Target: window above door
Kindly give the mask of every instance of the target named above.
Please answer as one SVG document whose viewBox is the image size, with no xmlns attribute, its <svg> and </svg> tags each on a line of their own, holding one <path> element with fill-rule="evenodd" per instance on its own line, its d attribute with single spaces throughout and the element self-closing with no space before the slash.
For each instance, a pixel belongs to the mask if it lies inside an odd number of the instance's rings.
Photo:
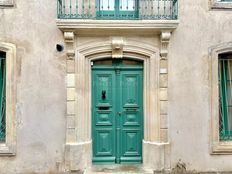
<svg viewBox="0 0 232 174">
<path fill-rule="evenodd" d="M 139 19 L 148 20 L 177 20 L 178 6 L 178 0 L 97 0 L 93 1 L 73 0 L 58 0 L 57 7 L 57 13 L 59 19 L 93 19 L 116 20 L 135 20 L 133 19 L 141 20 Z"/>
<path fill-rule="evenodd" d="M 138 18 L 138 0 L 97 0 L 97 11 L 96 18 L 99 19 L 134 19 Z"/>
</svg>

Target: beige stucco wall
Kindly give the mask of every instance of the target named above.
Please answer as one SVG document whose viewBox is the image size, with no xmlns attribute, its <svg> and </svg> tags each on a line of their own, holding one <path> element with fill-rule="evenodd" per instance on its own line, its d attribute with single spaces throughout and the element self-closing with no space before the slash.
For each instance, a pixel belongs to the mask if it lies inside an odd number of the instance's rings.
<svg viewBox="0 0 232 174">
<path fill-rule="evenodd" d="M 232 155 L 210 155 L 210 151 L 209 147 L 211 130 L 210 123 L 209 85 L 209 73 L 208 75 L 209 65 L 208 48 L 221 43 L 232 41 L 232 34 L 231 30 L 232 24 L 232 10 L 209 10 L 208 0 L 197 0 L 193 1 L 179 0 L 180 8 L 179 13 L 180 19 L 180 23 L 177 29 L 173 34 L 171 41 L 169 57 L 169 119 L 171 146 L 171 152 L 172 166 L 180 160 L 187 164 L 187 169 L 206 170 L 217 170 L 221 171 L 226 170 L 232 171 L 231 160 L 232 162 Z"/>
<path fill-rule="evenodd" d="M 48 172 L 55 173 L 64 159 L 66 99 L 65 74 L 65 65 L 66 57 L 64 52 L 58 53 L 55 47 L 57 43 L 64 43 L 63 34 L 56 26 L 56 1 L 30 0 L 32 1 L 17 0 L 15 8 L 4 9 L 0 9 L 0 41 L 14 43 L 17 47 L 17 126 L 17 154 L 13 157 L 0 157 L 0 174 L 39 172 L 42 173 Z M 209 171 L 209 170 L 224 171 L 232 171 L 231 163 L 232 159 L 232 155 L 210 155 L 209 142 L 210 144 L 209 75 L 208 48 L 212 46 L 220 43 L 232 41 L 232 10 L 209 10 L 208 0 L 179 0 L 179 17 L 180 21 L 179 25 L 172 35 L 169 50 L 169 107 L 168 111 L 169 117 L 169 133 L 171 148 L 171 167 L 174 167 L 178 161 L 185 163 L 188 170 Z M 135 37 L 152 44 L 158 45 L 157 38 L 141 38 Z M 86 38 L 82 37 L 78 43 L 87 42 Z"/>
<path fill-rule="evenodd" d="M 17 126 L 17 149 L 16 156 L 12 157 L 0 157 L 0 174 L 21 173 L 28 173 L 39 172 L 43 173 L 56 171 L 56 162 L 62 162 L 63 158 L 63 150 L 65 130 L 65 114 L 66 110 L 65 73 L 65 58 L 64 53 L 56 53 L 56 43 L 63 43 L 63 36 L 56 26 L 55 20 L 56 16 L 56 2 L 52 1 L 32 0 L 28 1 L 20 0 L 16 0 L 16 7 L 7 9 L 0 9 L 0 42 L 8 42 L 16 44 L 17 48 L 17 107 L 17 118 L 16 122 Z"/>
</svg>

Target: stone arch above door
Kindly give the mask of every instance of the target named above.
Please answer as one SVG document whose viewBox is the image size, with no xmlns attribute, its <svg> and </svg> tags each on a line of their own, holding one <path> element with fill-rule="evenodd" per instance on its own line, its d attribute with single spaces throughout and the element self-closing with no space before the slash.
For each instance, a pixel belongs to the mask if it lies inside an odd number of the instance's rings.
<svg viewBox="0 0 232 174">
<path fill-rule="evenodd" d="M 167 128 L 162 125 L 164 121 L 161 119 L 165 116 L 167 121 L 167 63 L 166 59 L 161 59 L 160 55 L 162 55 L 159 48 L 147 43 L 144 43 L 139 40 L 132 40 L 125 37 L 108 37 L 108 39 L 88 42 L 79 46 L 71 33 L 65 33 L 67 52 L 67 122 L 66 137 L 65 162 L 67 170 L 75 171 L 84 169 L 91 166 L 91 159 L 92 153 L 91 142 L 91 61 L 108 57 L 113 57 L 114 51 L 119 51 L 119 56 L 115 58 L 122 58 L 129 57 L 135 59 L 142 60 L 144 63 L 144 127 L 143 154 L 143 164 L 145 168 L 159 169 L 163 169 L 165 164 L 165 154 L 169 147 L 167 138 L 163 138 L 163 129 L 167 135 Z M 120 51 L 122 55 L 120 57 Z"/>
</svg>

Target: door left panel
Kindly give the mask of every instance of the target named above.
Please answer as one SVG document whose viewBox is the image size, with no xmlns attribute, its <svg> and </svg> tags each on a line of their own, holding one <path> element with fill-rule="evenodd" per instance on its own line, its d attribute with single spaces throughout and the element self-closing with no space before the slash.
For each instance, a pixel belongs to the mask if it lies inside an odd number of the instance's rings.
<svg viewBox="0 0 232 174">
<path fill-rule="evenodd" d="M 92 122 L 93 152 L 93 163 L 97 163 L 101 164 L 102 163 L 106 164 L 107 163 L 115 163 L 115 124 L 114 115 L 115 111 L 113 100 L 114 102 L 114 94 L 115 80 L 115 76 L 112 70 L 106 70 L 102 71 L 94 68 L 92 70 Z"/>
</svg>

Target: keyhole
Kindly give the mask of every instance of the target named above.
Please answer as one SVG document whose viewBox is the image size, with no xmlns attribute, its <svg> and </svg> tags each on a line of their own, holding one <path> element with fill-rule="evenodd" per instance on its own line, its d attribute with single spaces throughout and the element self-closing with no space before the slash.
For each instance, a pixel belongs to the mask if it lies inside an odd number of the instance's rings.
<svg viewBox="0 0 232 174">
<path fill-rule="evenodd" d="M 104 90 L 102 90 L 102 99 L 104 100 L 106 97 L 106 91 Z"/>
</svg>

